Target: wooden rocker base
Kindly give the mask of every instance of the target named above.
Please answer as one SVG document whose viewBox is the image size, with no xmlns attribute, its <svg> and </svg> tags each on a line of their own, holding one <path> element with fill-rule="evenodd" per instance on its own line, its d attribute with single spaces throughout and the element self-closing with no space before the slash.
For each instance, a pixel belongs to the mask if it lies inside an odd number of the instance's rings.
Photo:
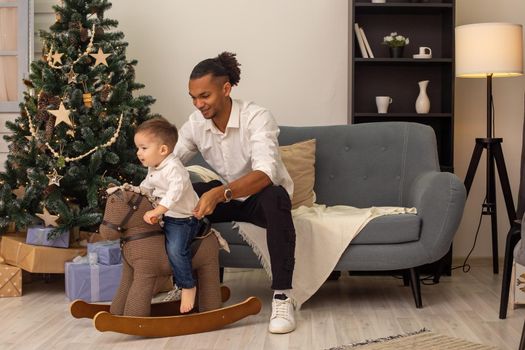
<svg viewBox="0 0 525 350">
<path fill-rule="evenodd" d="M 70 313 L 75 318 L 88 318 L 92 319 L 96 314 L 102 311 L 109 312 L 110 310 L 110 304 L 100 304 L 88 303 L 83 300 L 77 299 L 70 303 Z M 151 307 L 151 317 L 164 316 L 169 316 L 180 315 L 180 301 L 171 301 L 167 302 L 152 303 Z M 220 290 L 221 292 L 221 298 L 222 302 L 226 302 L 230 297 L 230 292 L 229 288 L 225 286 L 221 286 Z"/>
<path fill-rule="evenodd" d="M 105 311 L 98 312 L 93 319 L 93 323 L 96 329 L 102 332 L 109 331 L 144 337 L 166 337 L 200 333 L 219 329 L 227 325 L 235 322 L 250 315 L 254 315 L 260 312 L 262 305 L 260 300 L 255 297 L 249 297 L 243 302 L 215 310 L 178 316 L 150 317 L 139 317 L 121 316 L 113 315 Z"/>
</svg>

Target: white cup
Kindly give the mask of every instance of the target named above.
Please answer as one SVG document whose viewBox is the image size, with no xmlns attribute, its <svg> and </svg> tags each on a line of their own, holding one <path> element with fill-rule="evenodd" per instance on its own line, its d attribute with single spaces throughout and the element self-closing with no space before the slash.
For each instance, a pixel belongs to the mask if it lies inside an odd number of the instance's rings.
<svg viewBox="0 0 525 350">
<path fill-rule="evenodd" d="M 419 47 L 419 55 L 430 56 L 432 55 L 432 52 L 431 48 L 427 47 Z"/>
<path fill-rule="evenodd" d="M 378 113 L 383 114 L 387 113 L 389 105 L 393 102 L 393 99 L 391 97 L 387 96 L 376 96 L 376 102 Z"/>
</svg>

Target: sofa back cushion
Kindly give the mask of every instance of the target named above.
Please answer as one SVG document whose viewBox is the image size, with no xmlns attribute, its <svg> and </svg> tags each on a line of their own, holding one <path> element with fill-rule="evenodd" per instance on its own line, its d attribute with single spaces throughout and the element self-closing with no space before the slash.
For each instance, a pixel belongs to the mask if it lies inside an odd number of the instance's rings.
<svg viewBox="0 0 525 350">
<path fill-rule="evenodd" d="M 282 160 L 294 184 L 294 188 L 292 200 L 292 210 L 301 206 L 312 207 L 314 200 L 314 194 L 313 189 L 315 181 L 315 139 L 312 139 L 288 145 L 284 145 L 279 147 Z"/>
<path fill-rule="evenodd" d="M 316 139 L 315 182 L 314 190 L 317 198 L 316 203 L 330 205 L 349 205 L 359 207 L 382 206 L 405 206 L 410 184 L 421 174 L 428 171 L 439 171 L 435 133 L 431 127 L 417 123 L 401 122 L 381 122 L 377 123 L 346 125 L 303 127 L 281 127 L 279 139 L 280 145 L 287 145 L 308 139 Z"/>
</svg>

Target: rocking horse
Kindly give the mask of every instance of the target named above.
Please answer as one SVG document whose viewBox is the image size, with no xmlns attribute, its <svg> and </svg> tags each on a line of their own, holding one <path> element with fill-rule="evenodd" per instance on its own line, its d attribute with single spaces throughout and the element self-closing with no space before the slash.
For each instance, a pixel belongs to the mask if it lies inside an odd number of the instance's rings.
<svg viewBox="0 0 525 350">
<path fill-rule="evenodd" d="M 160 224 L 150 225 L 143 221 L 144 212 L 152 209 L 153 198 L 148 198 L 138 187 L 127 185 L 110 188 L 103 220 L 99 230 L 101 237 L 96 239 L 111 240 L 120 239 L 123 259 L 123 270 L 120 285 L 110 305 L 87 303 L 81 300 L 74 300 L 70 306 L 71 315 L 76 318 L 92 318 L 95 328 L 100 331 L 110 331 L 148 337 L 175 336 L 216 330 L 260 311 L 261 303 L 259 299 L 251 297 L 240 303 L 222 308 L 222 303 L 228 300 L 230 293 L 228 287 L 220 286 L 219 277 L 218 254 L 219 248 L 218 237 L 211 231 L 195 240 L 192 246 L 192 265 L 197 281 L 197 299 L 194 313 L 179 315 L 180 301 L 171 301 L 151 304 L 152 297 L 157 294 L 171 276 L 172 272 L 165 249 L 165 239 Z"/>
</svg>

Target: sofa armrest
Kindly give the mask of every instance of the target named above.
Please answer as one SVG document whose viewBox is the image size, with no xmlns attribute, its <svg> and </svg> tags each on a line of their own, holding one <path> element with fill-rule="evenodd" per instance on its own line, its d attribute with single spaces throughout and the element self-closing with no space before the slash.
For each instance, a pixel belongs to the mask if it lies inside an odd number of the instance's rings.
<svg viewBox="0 0 525 350">
<path fill-rule="evenodd" d="M 409 191 L 408 206 L 417 208 L 418 214 L 421 218 L 421 233 L 420 242 L 424 247 L 426 252 L 429 254 L 432 261 L 436 261 L 445 255 L 449 248 L 461 220 L 466 200 L 466 191 L 465 187 L 459 178 L 452 173 L 435 171 L 426 173 L 416 179 Z"/>
</svg>

